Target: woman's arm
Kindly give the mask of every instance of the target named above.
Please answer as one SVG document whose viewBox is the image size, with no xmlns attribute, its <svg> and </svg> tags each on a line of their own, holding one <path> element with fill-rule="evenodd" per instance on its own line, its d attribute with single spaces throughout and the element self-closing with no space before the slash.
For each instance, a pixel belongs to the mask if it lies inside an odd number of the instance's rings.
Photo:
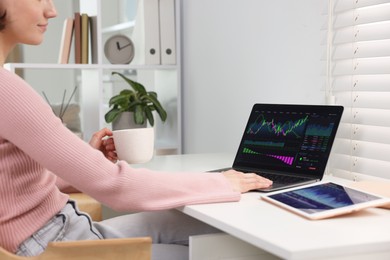
<svg viewBox="0 0 390 260">
<path fill-rule="evenodd" d="M 113 162 L 116 162 L 118 158 L 117 157 L 115 150 L 115 146 L 112 138 L 112 131 L 106 128 L 104 128 L 99 131 L 93 134 L 93 135 L 89 143 L 92 147 L 96 149 L 101 151 L 105 156 L 108 159 Z M 81 192 L 72 186 L 72 185 L 65 181 L 61 178 L 57 176 L 56 185 L 59 188 L 61 192 L 69 194 L 70 193 L 78 193 Z"/>
<path fill-rule="evenodd" d="M 1 81 L 0 86 L 2 95 L 0 95 L 0 121 L 8 124 L 0 124 L 0 135 L 16 146 L 38 164 L 52 172 L 78 190 L 87 194 L 108 206 L 114 209 L 125 211 L 159 210 L 177 207 L 189 204 L 235 201 L 240 200 L 240 193 L 249 189 L 246 177 L 235 173 L 227 177 L 220 173 L 160 172 L 137 168 L 133 168 L 122 160 L 114 164 L 100 151 L 94 149 L 75 135 L 63 125 L 60 119 L 54 115 L 49 105 L 25 82 L 13 74 L 4 70 L 0 70 Z M 92 138 L 94 147 L 100 147 L 104 140 L 98 134 L 96 138 Z"/>
</svg>

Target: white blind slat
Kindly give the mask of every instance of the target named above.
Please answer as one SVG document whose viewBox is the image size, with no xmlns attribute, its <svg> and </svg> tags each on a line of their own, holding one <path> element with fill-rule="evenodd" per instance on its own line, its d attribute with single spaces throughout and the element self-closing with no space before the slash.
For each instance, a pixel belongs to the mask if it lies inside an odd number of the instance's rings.
<svg viewBox="0 0 390 260">
<path fill-rule="evenodd" d="M 377 57 L 390 56 L 390 38 L 385 40 L 370 41 L 351 43 L 345 44 L 335 45 L 333 49 L 333 55 L 332 55 L 335 60 L 345 59 L 360 58 L 368 58 Z"/>
<path fill-rule="evenodd" d="M 331 88 L 335 91 L 352 91 L 350 90 L 359 91 L 372 91 L 385 92 L 390 91 L 390 74 L 378 74 L 376 75 L 361 75 L 335 76 L 331 81 Z"/>
<path fill-rule="evenodd" d="M 330 173 L 330 169 L 329 172 L 329 173 L 336 176 L 346 179 L 353 180 L 355 180 L 355 173 L 354 173 L 349 170 L 345 170 L 334 168 L 332 168 Z"/>
<path fill-rule="evenodd" d="M 351 75 L 358 74 L 390 74 L 390 57 L 378 57 L 376 58 L 364 58 L 360 59 L 342 60 L 335 62 L 332 69 L 333 76 Z"/>
<path fill-rule="evenodd" d="M 351 171 L 362 174 L 366 174 L 378 177 L 386 178 L 390 178 L 389 177 L 390 162 L 364 158 L 355 158 L 352 165 Z"/>
<path fill-rule="evenodd" d="M 344 105 L 349 107 L 360 108 L 374 108 L 380 110 L 390 110 L 390 92 L 362 92 L 350 91 L 352 92 L 347 92 L 333 93 L 336 97 L 336 102 Z M 388 112 L 385 112 L 386 116 L 389 116 Z M 382 114 L 379 110 L 379 114 Z"/>
<path fill-rule="evenodd" d="M 349 155 L 350 153 L 351 140 L 350 140 L 347 138 L 337 138 L 337 140 L 338 141 L 334 142 L 334 146 L 332 148 L 332 153 L 335 154 L 342 154 Z"/>
<path fill-rule="evenodd" d="M 343 156 L 343 160 L 337 163 L 341 165 L 337 166 L 346 169 L 346 165 L 344 161 L 349 161 L 345 160 L 345 156 L 357 159 L 360 158 L 364 158 L 379 161 L 384 161 L 390 163 L 390 145 L 388 144 L 377 143 L 358 141 L 349 141 L 351 140 L 341 138 L 337 140 L 338 145 L 337 145 L 331 150 L 334 156 L 333 160 L 336 160 L 337 156 Z M 383 151 L 382 153 L 378 153 L 378 150 Z"/>
<path fill-rule="evenodd" d="M 383 109 L 376 109 L 368 108 L 370 109 L 357 108 L 345 107 L 341 125 L 343 128 L 345 124 L 355 124 L 375 126 L 382 127 L 386 127 L 390 130 L 390 111 Z"/>
<path fill-rule="evenodd" d="M 378 5 L 388 3 L 388 0 L 367 0 L 363 1 L 349 0 L 336 0 L 338 1 L 334 1 L 334 11 L 337 12 L 341 12 L 354 9 L 355 8 L 362 8 L 362 7 Z"/>
<path fill-rule="evenodd" d="M 390 21 L 384 21 L 380 23 L 365 24 L 346 27 L 344 27 L 334 30 L 333 40 L 333 44 L 338 45 L 336 44 L 350 43 L 352 38 L 355 42 L 366 41 L 370 41 L 386 39 L 390 38 Z"/>
<path fill-rule="evenodd" d="M 384 127 L 367 125 L 344 123 L 339 126 L 338 132 L 338 136 L 339 140 L 337 143 L 347 140 L 349 143 L 346 145 L 351 146 L 351 141 L 358 140 L 366 142 L 373 143 L 376 148 L 375 144 L 383 144 L 390 145 L 390 136 L 389 127 Z M 342 146 L 339 148 L 334 148 L 339 150 L 345 148 Z"/>
<path fill-rule="evenodd" d="M 338 173 L 348 176 L 349 172 L 352 176 L 356 173 L 357 174 L 362 174 L 369 175 L 377 177 L 386 178 L 388 179 L 389 177 L 390 162 L 386 161 L 356 157 L 340 154 L 333 154 L 332 161 L 330 165 L 331 169 L 327 169 L 333 174 L 339 176 Z"/>
<path fill-rule="evenodd" d="M 352 163 L 353 163 L 352 157 L 347 154 L 341 154 L 333 153 L 332 155 L 332 159 L 328 165 L 330 169 L 328 170 L 331 172 L 333 172 L 332 168 L 333 169 L 341 169 L 343 170 L 350 171 L 352 167 Z"/>
<path fill-rule="evenodd" d="M 351 155 L 355 157 L 370 159 L 380 161 L 384 161 L 389 163 L 390 166 L 390 145 L 386 144 L 376 143 L 371 142 L 353 141 L 351 145 L 353 147 Z M 382 151 L 379 154 L 378 151 Z"/>
<path fill-rule="evenodd" d="M 350 10 L 338 13 L 336 11 L 334 14 L 334 22 L 333 24 L 335 29 L 349 26 L 381 22 L 390 20 L 390 5 L 387 0 L 387 2 L 379 5 L 375 5 L 363 7 L 359 7 L 355 9 Z"/>
</svg>

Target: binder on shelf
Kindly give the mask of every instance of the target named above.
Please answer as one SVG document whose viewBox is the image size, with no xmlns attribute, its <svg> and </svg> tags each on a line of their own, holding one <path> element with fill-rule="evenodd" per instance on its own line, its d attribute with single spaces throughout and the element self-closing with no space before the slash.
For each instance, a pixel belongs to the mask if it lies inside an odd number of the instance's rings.
<svg viewBox="0 0 390 260">
<path fill-rule="evenodd" d="M 159 6 L 160 28 L 160 34 L 161 56 L 161 64 L 176 64 L 176 46 L 175 37 L 176 39 L 175 32 L 175 0 L 159 0 Z"/>
<path fill-rule="evenodd" d="M 134 57 L 132 61 L 133 64 L 141 65 L 145 64 L 145 45 L 144 36 L 143 11 L 143 7 L 142 0 L 139 0 L 138 2 L 136 15 L 134 21 L 134 26 L 133 31 L 131 35 L 131 40 L 133 41 L 134 47 Z"/>
<path fill-rule="evenodd" d="M 76 12 L 74 15 L 74 37 L 75 55 L 75 63 L 77 64 L 81 64 L 81 16 L 79 12 Z"/>
<path fill-rule="evenodd" d="M 97 16 L 91 16 L 89 17 L 90 31 L 90 46 L 91 62 L 92 64 L 96 64 L 98 63 L 98 59 L 97 40 Z"/>
<path fill-rule="evenodd" d="M 58 63 L 61 64 L 65 64 L 69 63 L 69 58 L 71 47 L 72 38 L 74 21 L 73 18 L 66 18 L 64 21 L 63 29 L 62 34 L 60 48 Z"/>
<path fill-rule="evenodd" d="M 84 64 L 88 64 L 89 56 L 89 18 L 87 14 L 83 13 L 82 15 L 81 13 L 81 63 Z"/>
<path fill-rule="evenodd" d="M 159 0 L 144 0 L 144 9 L 145 41 L 145 64 L 160 64 L 160 48 L 159 13 Z"/>
</svg>

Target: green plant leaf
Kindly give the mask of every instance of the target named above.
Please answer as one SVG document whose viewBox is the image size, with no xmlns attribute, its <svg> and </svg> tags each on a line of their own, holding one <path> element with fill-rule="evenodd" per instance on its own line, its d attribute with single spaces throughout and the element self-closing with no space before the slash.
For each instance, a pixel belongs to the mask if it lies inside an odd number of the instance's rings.
<svg viewBox="0 0 390 260">
<path fill-rule="evenodd" d="M 123 112 L 120 109 L 114 108 L 112 109 L 105 114 L 105 121 L 108 123 L 110 123 L 116 120 L 116 118 Z"/>
<path fill-rule="evenodd" d="M 165 122 L 167 118 L 167 113 L 161 104 L 158 100 L 157 93 L 153 91 L 147 92 L 143 85 L 128 78 L 124 75 L 118 72 L 112 72 L 112 75 L 118 75 L 123 79 L 130 85 L 132 89 L 126 89 L 122 90 L 119 94 L 112 97 L 109 102 L 109 107 L 114 106 L 110 111 L 106 113 L 105 118 L 107 123 L 114 121 L 122 112 L 126 111 L 134 113 L 134 122 L 137 124 L 143 124 L 148 121 L 153 127 L 154 123 L 154 116 L 153 111 L 157 111 L 162 121 Z"/>
<path fill-rule="evenodd" d="M 149 96 L 153 96 L 156 100 L 157 98 L 158 97 L 156 92 L 150 91 L 148 93 Z"/>
<path fill-rule="evenodd" d="M 145 114 L 146 116 L 148 121 L 151 126 L 154 126 L 154 119 L 152 111 L 149 106 L 147 106 L 144 108 Z"/>
<path fill-rule="evenodd" d="M 130 102 L 128 106 L 127 107 L 126 111 L 133 112 L 134 112 L 136 107 L 138 106 L 142 106 L 144 105 L 142 101 L 135 100 L 131 102 Z"/>
<path fill-rule="evenodd" d="M 167 113 L 164 108 L 163 108 L 161 104 L 157 99 L 157 98 L 152 95 L 150 96 L 145 97 L 145 99 L 147 99 L 153 104 L 153 108 L 156 110 L 160 117 L 163 122 L 165 122 L 167 117 Z"/>
<path fill-rule="evenodd" d="M 129 89 L 125 89 L 121 91 L 119 95 L 134 95 L 135 93 L 133 90 Z"/>
<path fill-rule="evenodd" d="M 143 106 L 141 105 L 136 105 L 134 109 L 134 121 L 135 123 L 140 125 L 144 124 L 145 121 L 144 114 Z"/>
<path fill-rule="evenodd" d="M 146 91 L 145 87 L 141 84 L 130 79 L 122 74 L 118 72 L 112 72 L 112 75 L 116 75 L 115 74 L 123 78 L 136 92 L 139 92 L 145 94 L 146 92 Z"/>
<path fill-rule="evenodd" d="M 113 96 L 109 101 L 109 106 L 115 105 L 126 108 L 128 106 L 129 102 L 129 96 L 127 95 L 115 95 L 117 96 Z"/>
</svg>

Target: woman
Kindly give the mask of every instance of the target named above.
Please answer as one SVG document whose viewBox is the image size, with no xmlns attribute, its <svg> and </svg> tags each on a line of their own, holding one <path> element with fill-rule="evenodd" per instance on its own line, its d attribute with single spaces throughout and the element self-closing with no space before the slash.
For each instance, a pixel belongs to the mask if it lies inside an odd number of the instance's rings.
<svg viewBox="0 0 390 260">
<path fill-rule="evenodd" d="M 95 239 L 140 236 L 151 236 L 154 244 L 152 254 L 154 258 L 182 259 L 182 249 L 167 244 L 187 244 L 189 235 L 208 233 L 218 231 L 179 212 L 170 209 L 187 204 L 238 201 L 242 192 L 269 186 L 272 182 L 254 174 L 245 174 L 234 171 L 229 171 L 222 173 L 184 173 L 173 173 L 155 172 L 144 169 L 134 169 L 124 162 L 116 162 L 115 148 L 111 138 L 112 132 L 106 128 L 94 134 L 89 144 L 85 143 L 67 129 L 53 113 L 49 105 L 24 81 L 16 75 L 0 67 L 0 140 L 0 246 L 18 255 L 31 256 L 42 253 L 49 241 Z M 48 20 L 56 16 L 56 10 L 51 0 L 0 0 L 0 61 L 2 66 L 7 56 L 18 43 L 36 45 L 41 43 L 48 24 Z M 69 200 L 67 195 L 59 190 L 76 190 L 90 195 L 111 208 L 121 211 L 146 211 L 104 221 L 99 223 L 92 223 L 89 217 L 79 212 L 75 203 Z"/>
</svg>

